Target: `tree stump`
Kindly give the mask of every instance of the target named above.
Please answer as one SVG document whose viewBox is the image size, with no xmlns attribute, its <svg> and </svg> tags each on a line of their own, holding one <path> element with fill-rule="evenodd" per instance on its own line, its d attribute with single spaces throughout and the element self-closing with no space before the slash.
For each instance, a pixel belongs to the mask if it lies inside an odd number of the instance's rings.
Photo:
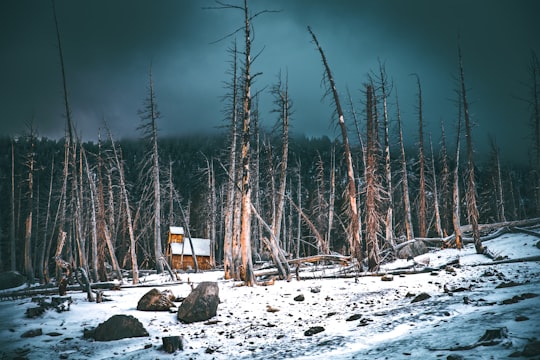
<svg viewBox="0 0 540 360">
<path fill-rule="evenodd" d="M 183 338 L 180 336 L 169 336 L 165 337 L 162 337 L 163 347 L 164 351 L 168 353 L 173 353 L 177 350 L 183 350 Z"/>
</svg>

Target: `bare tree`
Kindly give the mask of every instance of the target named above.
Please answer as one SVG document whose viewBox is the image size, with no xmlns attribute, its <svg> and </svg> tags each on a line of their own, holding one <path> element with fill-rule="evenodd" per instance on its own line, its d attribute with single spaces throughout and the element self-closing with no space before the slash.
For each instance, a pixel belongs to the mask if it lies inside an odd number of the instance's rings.
<svg viewBox="0 0 540 360">
<path fill-rule="evenodd" d="M 441 121 L 441 140 L 440 144 L 441 146 L 440 150 L 441 172 L 440 176 L 441 182 L 441 189 L 440 193 L 441 203 L 441 224 L 443 232 L 443 236 L 447 236 L 448 232 L 451 227 L 450 223 L 451 223 L 452 214 L 451 205 L 451 196 L 450 171 L 448 163 L 448 157 L 444 125 Z"/>
<path fill-rule="evenodd" d="M 496 143 L 495 139 L 490 137 L 490 143 L 492 151 L 493 157 L 494 167 L 493 172 L 493 176 L 494 189 L 496 193 L 496 206 L 497 222 L 506 222 L 505 208 L 504 193 L 503 188 L 501 171 L 500 154 L 499 148 Z"/>
<path fill-rule="evenodd" d="M 419 236 L 423 238 L 427 236 L 427 218 L 426 191 L 425 168 L 424 142 L 423 137 L 423 105 L 421 85 L 419 75 L 414 74 L 417 80 L 418 90 L 418 104 L 417 111 L 418 109 L 419 139 L 418 147 L 419 149 L 418 159 L 419 167 L 419 182 L 418 205 L 418 218 Z"/>
<path fill-rule="evenodd" d="M 117 148 L 111 134 L 109 134 L 116 164 L 120 182 L 120 189 L 125 208 L 126 214 L 126 218 L 128 230 L 130 241 L 130 253 L 129 251 L 131 262 L 133 275 L 132 276 L 132 284 L 139 284 L 139 275 L 137 258 L 136 249 L 136 243 L 134 231 L 131 211 L 125 178 L 124 168 L 120 152 Z M 159 263 L 162 259 L 155 259 Z"/>
<path fill-rule="evenodd" d="M 10 267 L 12 271 L 16 271 L 17 267 L 16 262 L 16 246 L 15 225 L 16 221 L 15 212 L 15 151 L 14 140 L 15 139 L 11 138 L 11 186 L 10 217 L 9 239 L 10 247 Z"/>
<path fill-rule="evenodd" d="M 33 284 L 35 279 L 33 263 L 32 262 L 32 227 L 33 219 L 34 197 L 34 185 L 35 157 L 35 131 L 32 124 L 29 124 L 28 141 L 29 148 L 26 160 L 26 165 L 28 169 L 27 186 L 27 214 L 25 222 L 24 253 L 24 266 L 25 274 L 30 285 Z"/>
<path fill-rule="evenodd" d="M 152 211 L 153 229 L 153 249 L 157 272 L 161 274 L 164 270 L 162 260 L 163 256 L 161 234 L 161 193 L 160 170 L 158 139 L 157 120 L 161 117 L 157 107 L 156 97 L 152 73 L 152 69 L 150 69 L 149 75 L 148 96 L 146 100 L 144 110 L 139 111 L 142 122 L 138 129 L 141 130 L 150 145 L 147 157 L 150 163 L 146 164 L 149 168 L 150 182 L 153 186 L 152 199 L 153 213 Z"/>
<path fill-rule="evenodd" d="M 408 179 L 408 175 L 406 157 L 404 146 L 403 133 L 402 129 L 401 116 L 399 106 L 399 102 L 396 93 L 396 98 L 397 118 L 398 124 L 399 138 L 401 157 L 403 198 L 404 206 L 405 218 L 405 222 L 406 236 L 408 241 L 414 238 L 414 233 L 412 221 L 412 215 L 409 192 Z"/>
<path fill-rule="evenodd" d="M 341 131 L 344 150 L 344 156 L 347 168 L 347 176 L 348 180 L 347 191 L 348 207 L 350 219 L 350 228 L 348 236 L 350 250 L 353 257 L 355 257 L 360 265 L 362 261 L 362 251 L 360 237 L 359 219 L 356 194 L 356 185 L 353 164 L 344 116 L 334 79 L 333 77 L 324 52 L 311 28 L 307 27 L 319 52 L 324 66 L 324 78 L 328 83 L 328 90 L 333 96 L 335 107 L 338 117 L 338 121 Z"/>
<path fill-rule="evenodd" d="M 475 177 L 472 138 L 472 126 L 469 113 L 469 107 L 466 95 L 466 90 L 463 66 L 462 60 L 461 47 L 458 45 L 458 53 L 460 73 L 461 93 L 465 123 L 467 150 L 468 178 L 466 195 L 467 203 L 467 209 L 472 228 L 472 234 L 476 251 L 479 255 L 484 252 L 483 246 L 480 238 L 479 225 L 479 217 L 477 205 L 477 201 Z"/>
<path fill-rule="evenodd" d="M 384 138 L 385 175 L 386 187 L 386 205 L 385 238 L 388 244 L 393 248 L 395 247 L 394 236 L 395 238 L 394 229 L 393 206 L 393 186 L 392 179 L 391 158 L 390 147 L 389 130 L 388 107 L 387 102 L 389 94 L 388 81 L 384 64 L 379 61 L 379 84 L 382 94 L 383 116 Z"/>
<path fill-rule="evenodd" d="M 234 234 L 233 230 L 234 216 L 234 208 L 236 195 L 237 155 L 237 151 L 238 111 L 237 107 L 238 103 L 238 95 L 237 52 L 236 43 L 234 43 L 234 47 L 231 51 L 232 57 L 232 68 L 231 72 L 232 78 L 231 82 L 229 86 L 231 90 L 230 110 L 229 111 L 230 123 L 229 127 L 230 131 L 229 139 L 230 143 L 229 149 L 228 170 L 229 175 L 226 188 L 226 200 L 224 220 L 224 243 L 223 247 L 224 251 L 223 257 L 224 273 L 225 279 L 230 279 L 237 278 L 237 270 L 234 265 L 233 256 L 233 242 Z"/>
<path fill-rule="evenodd" d="M 528 69 L 531 77 L 530 93 L 529 98 L 527 101 L 532 112 L 531 117 L 531 123 L 533 131 L 533 142 L 534 158 L 536 178 L 535 192 L 536 198 L 536 212 L 537 216 L 540 215 L 540 63 L 536 54 L 534 51 L 532 51 Z"/>
<path fill-rule="evenodd" d="M 430 135 L 430 152 L 431 158 L 432 176 L 433 204 L 435 220 L 435 226 L 437 234 L 441 238 L 443 237 L 443 233 L 441 221 L 439 202 L 439 194 L 437 180 L 437 176 L 435 164 L 435 158 L 433 150 L 432 140 Z"/>
<path fill-rule="evenodd" d="M 377 165 L 377 152 L 378 148 L 377 141 L 377 133 L 375 129 L 376 125 L 374 121 L 374 91 L 372 85 L 366 85 L 366 92 L 367 97 L 366 102 L 367 128 L 366 165 L 365 170 L 366 192 L 366 244 L 368 260 L 368 271 L 374 271 L 378 270 L 380 262 L 378 241 L 378 237 L 380 233 L 380 216 L 378 206 L 381 200 L 380 193 L 380 182 L 378 178 Z"/>
<path fill-rule="evenodd" d="M 462 116 L 462 103 L 461 98 L 460 91 L 458 91 L 459 96 L 458 107 L 458 117 L 456 141 L 456 146 L 455 165 L 453 173 L 452 194 L 452 203 L 453 207 L 452 216 L 452 221 L 454 230 L 455 240 L 456 246 L 458 250 L 462 248 L 461 219 L 461 213 L 460 209 L 461 203 L 460 197 L 459 180 L 459 172 L 460 156 L 461 140 L 462 124 L 461 126 Z"/>
</svg>

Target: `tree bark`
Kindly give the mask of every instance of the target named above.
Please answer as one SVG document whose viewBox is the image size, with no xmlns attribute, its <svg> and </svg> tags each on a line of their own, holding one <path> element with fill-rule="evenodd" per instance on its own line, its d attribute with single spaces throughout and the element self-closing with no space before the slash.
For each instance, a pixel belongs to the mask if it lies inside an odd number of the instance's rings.
<svg viewBox="0 0 540 360">
<path fill-rule="evenodd" d="M 461 47 L 458 47 L 458 51 L 461 86 L 461 92 L 465 122 L 467 150 L 468 176 L 466 197 L 467 201 L 467 209 L 472 228 L 472 233 L 475 244 L 476 253 L 481 254 L 484 250 L 482 244 L 478 227 L 479 215 L 477 206 L 474 161 L 473 156 L 472 133 L 472 126 L 469 114 L 469 108 L 466 95 L 466 90 L 462 60 Z"/>
<path fill-rule="evenodd" d="M 402 177 L 403 198 L 404 206 L 405 218 L 405 222 L 406 236 L 408 241 L 414 238 L 414 233 L 412 221 L 412 213 L 409 194 L 408 175 L 406 157 L 404 146 L 403 134 L 401 122 L 401 117 L 399 108 L 399 104 L 396 94 L 397 117 L 399 132 L 399 137 L 401 157 Z"/>
<path fill-rule="evenodd" d="M 419 237 L 427 237 L 427 225 L 426 192 L 425 183 L 426 185 L 425 174 L 425 158 L 424 151 L 423 128 L 423 105 L 421 85 L 419 76 L 415 74 L 418 86 L 418 98 L 419 132 L 419 144 L 418 142 L 419 150 L 419 173 L 418 216 Z"/>
<path fill-rule="evenodd" d="M 338 121 L 341 131 L 344 150 L 344 155 L 347 168 L 347 175 L 348 181 L 347 190 L 348 206 L 350 221 L 349 245 L 351 253 L 357 260 L 360 265 L 363 259 L 360 238 L 359 220 L 356 195 L 356 188 L 353 164 L 345 122 L 344 115 L 339 99 L 337 88 L 325 55 L 315 35 L 308 26 L 308 30 L 311 35 L 316 46 L 321 56 L 325 71 L 325 78 L 329 83 L 329 89 L 332 93 L 335 104 L 338 117 Z"/>
</svg>

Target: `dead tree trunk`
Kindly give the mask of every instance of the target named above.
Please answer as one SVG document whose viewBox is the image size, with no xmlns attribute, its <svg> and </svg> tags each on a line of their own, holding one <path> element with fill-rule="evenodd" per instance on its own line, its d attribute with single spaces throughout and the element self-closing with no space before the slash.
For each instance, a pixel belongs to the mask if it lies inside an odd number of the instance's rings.
<svg viewBox="0 0 540 360">
<path fill-rule="evenodd" d="M 426 201 L 425 158 L 424 151 L 423 128 L 423 104 L 420 80 L 419 76 L 415 74 L 417 80 L 418 90 L 418 98 L 419 132 L 419 144 L 418 142 L 419 150 L 419 183 L 418 206 L 418 218 L 419 236 L 423 238 L 427 236 L 427 210 Z"/>
<path fill-rule="evenodd" d="M 238 113 L 237 106 L 238 102 L 237 95 L 238 86 L 237 81 L 238 77 L 237 72 L 237 52 L 236 42 L 232 51 L 233 57 L 232 82 L 231 87 L 232 91 L 232 95 L 230 115 L 231 122 L 230 127 L 230 143 L 228 167 L 228 171 L 229 177 L 227 183 L 227 189 L 224 222 L 224 243 L 223 247 L 224 251 L 223 257 L 224 271 L 224 279 L 233 279 L 237 277 L 237 270 L 234 265 L 233 256 L 233 247 L 234 229 L 233 225 L 235 212 L 236 185 L 237 165 L 236 167 L 237 151 L 237 119 Z"/>
<path fill-rule="evenodd" d="M 395 247 L 395 241 L 393 211 L 393 192 L 392 181 L 391 158 L 390 148 L 389 131 L 388 110 L 387 108 L 388 88 L 386 72 L 383 64 L 379 63 L 380 75 L 380 85 L 382 93 L 383 109 L 384 142 L 385 170 L 386 190 L 387 196 L 386 203 L 386 214 L 385 239 L 392 249 Z"/>
<path fill-rule="evenodd" d="M 31 124 L 28 135 L 30 148 L 27 158 L 28 175 L 27 182 L 28 189 L 27 200 L 27 209 L 28 211 L 25 223 L 24 253 L 24 270 L 29 284 L 33 284 L 35 279 L 34 274 L 34 270 L 32 260 L 32 233 L 33 211 L 34 204 L 33 197 L 34 170 L 35 166 L 35 132 Z"/>
<path fill-rule="evenodd" d="M 280 239 L 281 235 L 281 225 L 284 208 L 287 179 L 288 155 L 289 150 L 288 145 L 289 137 L 288 133 L 289 129 L 289 119 L 291 108 L 291 106 L 288 89 L 288 79 L 285 80 L 284 86 L 282 86 L 281 77 L 278 84 L 274 90 L 277 104 L 282 127 L 282 147 L 280 167 L 278 193 L 277 191 L 276 212 L 274 220 L 273 218 L 272 227 L 276 239 Z"/>
<path fill-rule="evenodd" d="M 461 139 L 461 121 L 462 117 L 461 112 L 462 108 L 461 104 L 461 96 L 459 100 L 458 122 L 457 127 L 456 146 L 455 165 L 453 174 L 452 195 L 452 203 L 453 207 L 452 216 L 453 229 L 454 227 L 455 240 L 457 249 L 462 249 L 461 219 L 460 209 L 461 203 L 460 197 L 459 180 L 459 171 Z"/>
<path fill-rule="evenodd" d="M 378 205 L 380 202 L 380 185 L 377 178 L 377 138 L 373 116 L 373 100 L 374 94 L 372 85 L 367 85 L 366 90 L 367 98 L 366 102 L 367 108 L 367 130 L 366 165 L 365 170 L 366 192 L 366 244 L 368 260 L 368 271 L 377 271 L 380 263 L 378 237 L 380 230 L 380 218 L 378 210 Z"/>
<path fill-rule="evenodd" d="M 250 162 L 251 113 L 251 87 L 252 83 L 251 68 L 251 40 L 250 19 L 247 0 L 244 0 L 244 24 L 245 46 L 244 72 L 243 115 L 242 134 L 241 157 L 242 174 L 241 191 L 241 219 L 240 238 L 242 266 L 240 270 L 240 278 L 249 286 L 254 286 L 256 282 L 253 270 L 251 246 L 251 215 L 252 210 L 251 205 Z"/>
<path fill-rule="evenodd" d="M 461 92 L 465 122 L 467 149 L 468 176 L 466 196 L 467 200 L 467 209 L 472 228 L 472 234 L 474 241 L 476 251 L 479 255 L 484 251 L 480 237 L 480 234 L 478 226 L 479 216 L 477 205 L 477 200 L 473 154 L 472 135 L 472 126 L 469 114 L 469 109 L 466 94 L 466 90 L 462 60 L 461 47 L 458 45 L 458 51 L 460 74 L 461 88 Z"/>
<path fill-rule="evenodd" d="M 401 117 L 399 107 L 399 103 L 396 96 L 397 117 L 399 133 L 400 150 L 401 154 L 402 176 L 403 199 L 405 216 L 405 225 L 407 240 L 412 240 L 414 237 L 414 233 L 412 221 L 412 214 L 409 194 L 408 177 L 407 165 L 403 138 L 403 134 L 401 122 Z"/>
<path fill-rule="evenodd" d="M 452 203 L 450 191 L 451 187 L 450 182 L 450 172 L 448 162 L 448 157 L 446 143 L 446 138 L 445 133 L 444 126 L 441 122 L 441 148 L 440 152 L 441 166 L 441 172 L 440 176 L 441 182 L 440 190 L 441 206 L 441 221 L 442 225 L 443 235 L 445 237 L 447 236 L 451 227 L 451 221 L 452 215 L 451 205 Z"/>
<path fill-rule="evenodd" d="M 15 160 L 14 162 L 15 157 L 14 150 L 15 150 L 13 137 L 11 140 L 11 190 L 10 213 L 10 224 L 9 233 L 10 255 L 10 269 L 15 272 L 17 268 L 16 263 L 16 249 L 15 228 L 15 224 L 16 220 L 15 215 Z"/>
<path fill-rule="evenodd" d="M 439 237 L 443 238 L 443 232 L 441 222 L 440 210 L 439 205 L 439 195 L 437 181 L 437 176 L 435 164 L 435 158 L 433 150 L 432 141 L 430 135 L 430 144 L 431 160 L 433 188 L 433 203 L 435 219 L 435 225 L 436 231 Z"/>
<path fill-rule="evenodd" d="M 325 71 L 325 78 L 328 82 L 329 89 L 333 96 L 338 117 L 338 121 L 341 131 L 344 150 L 344 154 L 347 170 L 348 183 L 347 188 L 348 207 L 350 220 L 349 240 L 350 252 L 357 260 L 360 265 L 363 259 L 360 238 L 359 220 L 356 193 L 356 187 L 352 156 L 350 149 L 344 115 L 340 102 L 335 82 L 325 55 L 315 35 L 309 26 L 308 30 L 311 35 L 316 46 L 321 56 Z"/>
<path fill-rule="evenodd" d="M 130 256 L 132 267 L 133 276 L 132 281 L 133 284 L 138 284 L 139 280 L 138 264 L 137 260 L 136 249 L 136 244 L 131 213 L 131 209 L 129 203 L 129 199 L 124 175 L 123 164 L 121 160 L 120 155 L 117 150 L 114 141 L 110 135 L 110 138 L 117 167 L 120 183 L 120 189 L 124 203 L 126 213 L 128 230 L 130 241 Z M 156 262 L 160 263 L 161 259 L 156 259 Z"/>
</svg>

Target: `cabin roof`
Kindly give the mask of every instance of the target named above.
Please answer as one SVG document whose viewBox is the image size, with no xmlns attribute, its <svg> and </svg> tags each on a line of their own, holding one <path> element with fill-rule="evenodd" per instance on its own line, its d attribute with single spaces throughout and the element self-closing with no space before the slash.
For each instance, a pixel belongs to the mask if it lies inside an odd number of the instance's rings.
<svg viewBox="0 0 540 360">
<path fill-rule="evenodd" d="M 170 226 L 169 229 L 169 233 L 175 235 L 183 235 L 184 233 L 184 228 L 179 226 Z"/>
<path fill-rule="evenodd" d="M 210 256 L 210 240 L 201 238 L 191 238 L 196 256 Z M 171 254 L 174 255 L 183 255 L 181 254 L 192 256 L 191 247 L 189 243 L 189 239 L 185 238 L 184 243 L 170 243 L 171 249 Z"/>
</svg>

